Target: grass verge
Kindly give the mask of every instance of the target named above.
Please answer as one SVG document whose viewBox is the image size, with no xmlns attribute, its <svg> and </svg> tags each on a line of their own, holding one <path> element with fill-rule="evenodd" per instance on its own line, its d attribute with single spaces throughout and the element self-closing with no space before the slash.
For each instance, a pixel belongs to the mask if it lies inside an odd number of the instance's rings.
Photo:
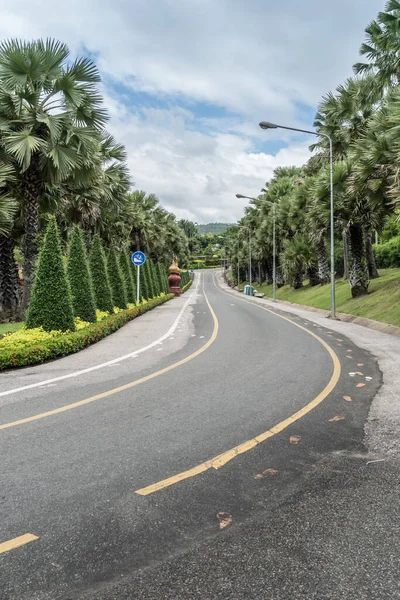
<svg viewBox="0 0 400 600">
<path fill-rule="evenodd" d="M 11 322 L 7 323 L 0 323 L 0 339 L 4 334 L 13 333 L 17 331 L 23 327 L 24 326 L 24 322 L 19 322 L 13 323 L 15 322 Z"/>
<path fill-rule="evenodd" d="M 380 277 L 370 282 L 368 294 L 359 298 L 352 299 L 348 282 L 341 280 L 336 280 L 336 311 L 371 319 L 400 327 L 400 269 L 380 270 Z M 277 299 L 326 310 L 330 309 L 330 289 L 329 285 L 311 287 L 307 285 L 299 290 L 295 290 L 286 285 L 277 290 Z M 272 297 L 273 291 L 272 285 L 265 285 L 260 286 L 256 283 L 255 288 L 259 291 L 264 293 L 266 297 Z"/>
</svg>

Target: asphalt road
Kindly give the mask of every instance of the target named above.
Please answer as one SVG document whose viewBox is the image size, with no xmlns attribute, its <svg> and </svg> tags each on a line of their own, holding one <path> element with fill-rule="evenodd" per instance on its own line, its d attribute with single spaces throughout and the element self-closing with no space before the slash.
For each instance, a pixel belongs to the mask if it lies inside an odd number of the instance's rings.
<svg viewBox="0 0 400 600">
<path fill-rule="evenodd" d="M 173 339 L 129 362 L 4 397 L 0 407 L 1 484 L 0 489 L 0 543 L 31 532 L 39 539 L 0 554 L 0 599 L 5 600 L 49 600 L 87 598 L 298 598 L 283 576 L 291 563 L 283 551 L 290 542 L 290 521 L 299 517 L 290 508 L 301 493 L 323 493 L 337 473 L 337 459 L 344 454 L 352 464 L 364 461 L 363 430 L 371 401 L 380 384 L 381 376 L 374 358 L 345 338 L 295 316 L 260 308 L 240 297 L 233 298 L 215 287 L 212 273 L 205 272 L 203 286 L 195 291 Z M 281 523 L 280 561 L 262 549 L 260 534 L 267 526 L 270 513 Z M 250 440 L 240 453 L 216 470 L 208 461 Z M 314 555 L 324 566 L 329 559 L 329 523 Z M 21 420 L 91 398 L 88 403 L 18 425 Z M 136 492 L 172 477 L 172 484 L 143 496 Z M 244 563 L 265 566 L 246 576 L 234 570 Z M 355 593 L 345 596 L 313 595 L 304 583 L 305 598 L 365 597 Z M 35 381 L 48 377 L 48 365 L 34 368 Z M 179 474 L 200 465 L 199 473 L 179 481 Z M 320 395 L 331 381 L 333 389 L 318 405 Z M 0 378 L 10 391 L 13 373 Z M 272 429 L 269 437 L 259 444 L 259 435 Z M 225 582 L 221 556 L 229 576 Z M 303 409 L 315 400 L 313 410 Z M 85 367 L 85 351 L 79 355 Z M 286 420 L 301 411 L 291 423 Z"/>
</svg>

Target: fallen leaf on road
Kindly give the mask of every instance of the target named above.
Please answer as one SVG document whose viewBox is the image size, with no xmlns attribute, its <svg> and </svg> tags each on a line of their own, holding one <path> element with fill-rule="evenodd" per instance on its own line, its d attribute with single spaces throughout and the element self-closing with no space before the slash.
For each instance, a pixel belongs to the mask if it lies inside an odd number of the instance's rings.
<svg viewBox="0 0 400 600">
<path fill-rule="evenodd" d="M 346 355 L 346 358 L 352 359 L 353 357 L 349 355 Z"/>
<path fill-rule="evenodd" d="M 353 400 L 352 399 L 350 396 L 343 396 L 343 400 L 344 399 L 349 402 Z"/>
<path fill-rule="evenodd" d="M 343 342 L 343 340 L 341 339 L 337 339 L 338 342 Z"/>
<path fill-rule="evenodd" d="M 358 367 L 364 366 L 364 363 L 358 363 L 357 366 Z"/>
<path fill-rule="evenodd" d="M 254 477 L 256 480 L 261 479 L 267 476 L 272 476 L 277 474 L 278 472 L 278 470 L 270 468 L 263 471 L 263 472 L 254 476 Z"/>
<path fill-rule="evenodd" d="M 301 438 L 301 436 L 291 436 L 289 440 L 290 444 L 298 444 L 300 442 Z"/>
<path fill-rule="evenodd" d="M 364 387 L 365 385 L 365 383 L 359 383 L 355 386 L 358 388 Z"/>
<path fill-rule="evenodd" d="M 364 374 L 361 372 L 356 372 L 356 374 L 361 376 Z"/>
<path fill-rule="evenodd" d="M 329 418 L 329 422 L 334 422 L 342 420 L 344 420 L 345 417 L 341 416 L 338 416 L 338 415 L 334 417 L 330 419 Z"/>
<path fill-rule="evenodd" d="M 336 344 L 341 347 L 342 347 L 342 344 L 340 343 Z"/>
<path fill-rule="evenodd" d="M 348 349 L 347 352 L 352 352 L 352 349 Z"/>
<path fill-rule="evenodd" d="M 217 512 L 216 516 L 219 521 L 219 525 L 220 529 L 224 529 L 232 523 L 232 517 L 229 513 L 221 512 Z"/>
</svg>

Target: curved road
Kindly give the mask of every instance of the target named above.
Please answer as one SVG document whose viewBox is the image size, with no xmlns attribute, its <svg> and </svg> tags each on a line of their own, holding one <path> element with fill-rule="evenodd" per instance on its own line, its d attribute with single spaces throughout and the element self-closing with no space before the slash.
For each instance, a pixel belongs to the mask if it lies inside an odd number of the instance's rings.
<svg viewBox="0 0 400 600">
<path fill-rule="evenodd" d="M 217 288 L 214 273 L 204 272 L 195 290 L 175 333 L 165 340 L 160 353 L 154 347 L 133 360 L 126 360 L 109 368 L 10 394 L 9 390 L 20 386 L 14 374 L 0 375 L 0 391 L 7 390 L 0 400 L 0 450 L 1 454 L 0 593 L 2 600 L 51 600 L 100 596 L 101 590 L 127 574 L 146 572 L 151 580 L 152 568 L 200 543 L 249 518 L 278 506 L 303 489 L 308 476 L 324 458 L 340 450 L 362 452 L 363 427 L 371 400 L 380 380 L 375 360 L 352 343 L 299 318 L 257 306 L 247 299 Z M 14 549 L 3 544 L 28 533 L 38 538 Z M 32 370 L 32 382 L 49 378 L 45 364 Z M 153 598 L 143 581 L 132 598 Z M 57 362 L 63 373 L 67 358 Z M 140 320 L 125 327 L 139 326 Z"/>
</svg>

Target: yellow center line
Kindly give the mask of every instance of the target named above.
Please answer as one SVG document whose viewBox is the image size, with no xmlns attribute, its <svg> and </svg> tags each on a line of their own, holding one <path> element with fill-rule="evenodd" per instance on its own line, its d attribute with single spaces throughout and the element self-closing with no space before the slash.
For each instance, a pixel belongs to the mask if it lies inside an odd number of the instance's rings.
<svg viewBox="0 0 400 600">
<path fill-rule="evenodd" d="M 25 534 L 7 541 L 0 544 L 0 554 L 7 552 L 36 540 L 39 539 L 38 536 L 31 534 Z"/>
<path fill-rule="evenodd" d="M 239 297 L 237 300 L 250 304 L 268 312 L 288 322 L 302 330 L 316 339 L 328 351 L 333 363 L 333 372 L 329 382 L 321 392 L 311 401 L 299 410 L 287 418 L 266 431 L 251 439 L 219 455 L 192 468 L 151 485 L 147 486 L 136 491 L 137 494 L 144 496 L 148 495 L 175 484 L 183 480 L 193 477 L 210 469 L 219 469 L 237 456 L 250 450 L 266 440 L 276 435 L 298 420 L 306 415 L 328 397 L 339 381 L 341 370 L 340 360 L 334 350 L 321 338 L 312 332 L 288 318 L 276 313 L 276 312 L 251 301 L 248 301 Z M 217 287 L 213 274 L 213 282 L 217 290 L 227 295 L 231 295 Z"/>
<path fill-rule="evenodd" d="M 121 392 L 134 387 L 171 371 L 189 362 L 207 350 L 214 342 L 218 334 L 218 321 L 209 301 L 204 289 L 204 275 L 203 278 L 203 293 L 212 316 L 214 325 L 212 334 L 208 341 L 201 347 L 193 353 L 177 362 L 156 372 L 150 374 L 141 378 L 99 394 L 90 397 L 61 407 L 28 417 L 0 425 L 0 430 L 6 429 L 32 422 L 52 416 L 74 409 Z"/>
</svg>

